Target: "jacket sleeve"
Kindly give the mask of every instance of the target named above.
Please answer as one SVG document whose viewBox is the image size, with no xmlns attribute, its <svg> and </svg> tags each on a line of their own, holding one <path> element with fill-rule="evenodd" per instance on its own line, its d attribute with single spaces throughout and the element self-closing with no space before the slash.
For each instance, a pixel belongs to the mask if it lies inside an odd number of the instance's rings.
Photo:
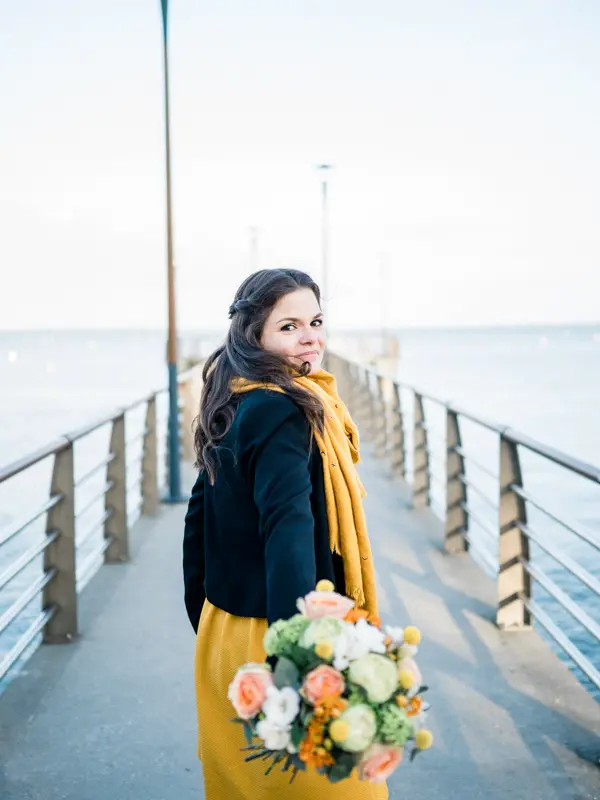
<svg viewBox="0 0 600 800">
<path fill-rule="evenodd" d="M 205 598 L 204 582 L 205 578 L 204 533 L 204 476 L 202 472 L 196 481 L 191 494 L 185 519 L 183 546 L 183 562 L 184 594 L 185 604 L 190 621 L 195 631 L 197 631 L 201 613 Z"/>
<path fill-rule="evenodd" d="M 303 412 L 287 397 L 281 395 L 270 404 L 269 420 L 265 427 L 268 433 L 257 446 L 254 456 L 254 499 L 259 515 L 259 526 L 264 545 L 266 578 L 267 616 L 269 624 L 278 619 L 287 619 L 297 612 L 296 600 L 314 589 L 316 580 L 316 563 L 314 537 L 314 518 L 311 505 L 312 487 L 309 468 L 309 443 L 308 426 Z"/>
</svg>

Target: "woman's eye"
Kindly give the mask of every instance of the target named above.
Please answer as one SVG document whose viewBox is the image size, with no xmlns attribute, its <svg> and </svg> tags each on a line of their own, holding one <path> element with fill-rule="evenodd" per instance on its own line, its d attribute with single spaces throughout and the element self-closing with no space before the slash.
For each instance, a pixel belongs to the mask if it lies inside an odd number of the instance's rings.
<svg viewBox="0 0 600 800">
<path fill-rule="evenodd" d="M 316 327 L 321 327 L 323 324 L 323 320 L 321 319 L 317 319 L 312 322 L 312 325 Z"/>
<path fill-rule="evenodd" d="M 290 323 L 282 327 L 281 331 L 287 332 L 291 331 L 294 329 L 294 325 Z"/>
</svg>

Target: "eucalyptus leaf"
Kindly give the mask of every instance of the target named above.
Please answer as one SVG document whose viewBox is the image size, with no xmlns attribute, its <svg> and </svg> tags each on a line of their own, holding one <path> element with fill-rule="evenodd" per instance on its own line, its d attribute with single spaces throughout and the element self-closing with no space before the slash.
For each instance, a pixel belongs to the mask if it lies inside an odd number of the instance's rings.
<svg viewBox="0 0 600 800">
<path fill-rule="evenodd" d="M 297 667 L 289 658 L 281 657 L 277 663 L 273 677 L 274 682 L 276 687 L 279 689 L 289 686 L 295 686 L 299 685 L 299 672 Z"/>
<path fill-rule="evenodd" d="M 245 762 L 248 762 L 263 756 L 270 751 L 266 750 L 267 749 L 263 749 L 258 752 L 254 753 L 250 755 L 245 757 Z"/>
<path fill-rule="evenodd" d="M 340 763 L 338 762 L 331 767 L 328 774 L 328 778 L 331 783 L 336 783 L 348 778 L 354 768 L 354 764 Z"/>
<path fill-rule="evenodd" d="M 244 720 L 244 724 L 243 728 L 246 741 L 247 745 L 251 745 L 254 737 L 254 732 L 252 727 L 250 723 Z"/>
</svg>

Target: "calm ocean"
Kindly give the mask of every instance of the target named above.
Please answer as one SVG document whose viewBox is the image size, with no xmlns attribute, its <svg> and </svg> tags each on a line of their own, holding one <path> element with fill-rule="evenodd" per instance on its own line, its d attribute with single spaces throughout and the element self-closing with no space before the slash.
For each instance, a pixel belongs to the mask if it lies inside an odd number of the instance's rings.
<svg viewBox="0 0 600 800">
<path fill-rule="evenodd" d="M 600 324 L 593 326 L 400 332 L 401 354 L 398 378 L 442 399 L 454 401 L 472 412 L 511 426 L 583 460 L 598 464 L 600 459 Z M 66 432 L 166 384 L 165 335 L 161 332 L 77 332 L 0 332 L 0 465 L 5 465 Z M 600 534 L 600 486 L 574 477 L 536 457 L 522 457 L 526 489 L 574 523 Z M 47 498 L 49 463 L 0 486 L 0 529 Z M 600 555 L 589 546 L 568 535 L 539 515 L 530 515 L 530 525 L 550 541 L 559 543 L 592 573 L 600 578 Z M 533 555 L 557 583 L 598 619 L 598 599 L 555 562 L 534 550 Z M 600 664 L 600 651 L 586 631 L 540 590 L 536 595 L 598 668 Z M 470 455 L 497 473 L 497 444 L 494 436 L 466 423 L 461 434 Z M 75 457 L 78 472 L 105 453 L 106 434 L 98 435 Z M 0 593 L 0 613 L 15 599 L 34 572 L 27 571 Z M 468 468 L 468 478 L 495 502 L 493 481 L 474 468 Z M 444 434 L 444 416 L 436 406 L 427 403 L 428 424 L 438 437 Z M 472 509 L 494 528 L 494 512 L 489 503 L 470 494 Z M 23 547 L 23 535 L 1 551 L 0 564 L 8 564 Z M 433 473 L 443 479 L 443 443 L 434 439 Z M 482 551 L 493 552 L 493 541 L 473 523 L 473 537 L 479 537 Z M 6 652 L 18 632 L 13 624 L 0 640 L 0 657 Z M 434 510 L 441 506 L 443 491 L 436 481 L 433 494 Z M 408 424 L 413 409 L 405 402 Z M 40 535 L 35 526 L 28 536 Z M 30 570 L 41 569 L 38 562 Z"/>
</svg>

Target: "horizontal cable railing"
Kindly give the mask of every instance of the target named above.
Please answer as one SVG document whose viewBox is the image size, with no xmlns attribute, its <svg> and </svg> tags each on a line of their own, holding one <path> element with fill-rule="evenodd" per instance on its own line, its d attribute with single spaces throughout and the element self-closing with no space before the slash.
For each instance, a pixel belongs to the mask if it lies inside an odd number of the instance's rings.
<svg viewBox="0 0 600 800">
<path fill-rule="evenodd" d="M 11 522 L 0 531 L 0 552 L 3 568 L 0 572 L 0 636 L 10 636 L 8 650 L 0 653 L 0 682 L 41 635 L 45 643 L 72 641 L 78 634 L 78 595 L 102 563 L 120 563 L 129 559 L 130 510 L 145 515 L 156 514 L 159 497 L 159 449 L 157 399 L 167 393 L 165 388 L 82 427 L 5 467 L 0 469 L 0 486 L 51 458 L 51 477 L 48 499 L 32 511 Z M 199 366 L 179 375 L 181 433 L 181 454 L 188 459 L 193 452 L 192 423 L 197 411 L 201 380 Z M 82 442 L 103 429 L 109 432 L 108 452 L 76 479 L 75 473 L 75 449 Z M 126 422 L 129 414 L 139 412 L 144 416 L 142 428 L 126 439 Z M 42 609 L 38 612 L 29 610 L 36 599 Z M 101 509 L 93 519 L 86 521 L 93 509 Z M 35 569 L 36 559 L 43 559 L 43 565 Z M 10 634 L 17 622 L 21 629 Z M 45 531 L 36 530 L 42 523 Z"/>
<path fill-rule="evenodd" d="M 534 619 L 596 688 L 600 689 L 600 671 L 563 630 L 550 608 L 561 609 L 579 624 L 587 636 L 600 646 L 600 624 L 582 604 L 568 594 L 529 551 L 532 544 L 594 597 L 594 608 L 600 608 L 600 580 L 566 551 L 575 541 L 592 548 L 595 561 L 600 547 L 600 536 L 551 508 L 525 488 L 521 465 L 521 452 L 527 452 L 592 483 L 600 484 L 600 469 L 543 444 L 526 435 L 435 397 L 413 386 L 385 376 L 372 368 L 332 353 L 329 357 L 329 368 L 335 373 L 340 390 L 366 437 L 373 440 L 376 454 L 390 459 L 393 473 L 410 482 L 414 508 L 428 506 L 442 517 L 445 530 L 445 546 L 449 553 L 469 552 L 497 580 L 498 594 L 496 620 L 501 629 L 512 630 L 528 628 Z M 498 472 L 471 456 L 461 438 L 464 421 L 493 436 L 499 455 Z M 548 531 L 529 521 L 528 512 L 537 513 L 569 537 L 567 544 L 558 544 Z M 427 410 L 429 402 L 446 415 L 446 437 L 442 437 L 430 426 Z M 408 429 L 402 402 L 408 396 L 412 401 L 412 424 Z M 534 597 L 534 585 L 549 596 L 553 603 L 546 605 Z M 494 498 L 480 486 L 484 478 L 493 489 Z M 473 468 L 479 477 L 476 482 L 466 474 Z M 435 490 L 442 490 L 444 503 L 440 503 Z M 412 453 L 407 452 L 407 441 L 412 445 Z M 486 510 L 495 515 L 488 518 Z"/>
</svg>

